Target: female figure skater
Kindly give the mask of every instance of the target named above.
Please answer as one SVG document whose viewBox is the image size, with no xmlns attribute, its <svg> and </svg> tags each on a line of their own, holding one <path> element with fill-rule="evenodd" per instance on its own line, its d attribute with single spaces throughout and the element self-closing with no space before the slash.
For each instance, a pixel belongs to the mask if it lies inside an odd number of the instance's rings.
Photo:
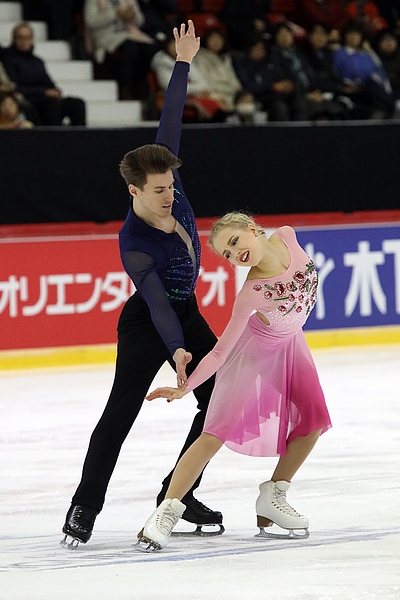
<svg viewBox="0 0 400 600">
<path fill-rule="evenodd" d="M 228 213 L 214 224 L 210 237 L 210 246 L 233 265 L 251 267 L 246 280 L 235 301 L 231 318 L 215 347 L 202 360 L 183 386 L 178 388 L 166 387 L 158 388 L 146 396 L 149 401 L 163 396 L 168 402 L 183 397 L 217 371 L 216 382 L 207 413 L 203 432 L 179 460 L 164 500 L 146 523 L 139 535 L 138 550 L 152 551 L 163 548 L 168 542 L 172 530 L 185 507 L 180 501 L 210 460 L 224 444 L 236 452 L 253 456 L 280 456 L 271 481 L 262 482 L 256 504 L 257 524 L 265 536 L 264 528 L 274 523 L 290 532 L 282 537 L 295 537 L 294 530 L 305 530 L 302 535 L 308 537 L 308 520 L 291 507 L 285 499 L 293 477 L 307 457 L 321 434 L 332 426 L 314 362 L 304 336 L 302 328 L 316 301 L 318 276 L 314 264 L 297 242 L 294 230 L 288 226 L 279 227 L 269 238 L 252 218 L 243 213 Z"/>
</svg>

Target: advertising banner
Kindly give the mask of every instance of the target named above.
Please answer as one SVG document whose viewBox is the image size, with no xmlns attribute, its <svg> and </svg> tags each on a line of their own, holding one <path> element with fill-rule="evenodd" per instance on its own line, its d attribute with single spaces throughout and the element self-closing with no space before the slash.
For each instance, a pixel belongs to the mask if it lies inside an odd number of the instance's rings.
<svg viewBox="0 0 400 600">
<path fill-rule="evenodd" d="M 115 343 L 118 317 L 123 305 L 135 288 L 124 271 L 119 257 L 117 227 L 114 232 L 66 235 L 4 237 L 0 238 L 0 350 L 7 350 Z M 306 325 L 307 330 L 323 330 L 400 324 L 400 224 L 386 225 L 378 224 L 358 226 L 296 227 L 298 239 L 315 263 L 319 273 L 319 286 L 317 303 Z M 202 265 L 197 288 L 197 297 L 201 311 L 216 334 L 220 335 L 229 319 L 235 297 L 246 276 L 246 268 L 234 268 L 211 250 L 207 245 L 208 231 L 201 231 Z"/>
<path fill-rule="evenodd" d="M 122 268 L 118 252 L 118 240 L 116 234 L 110 235 L 54 237 L 10 240 L 6 243 L 0 243 L 1 262 L 0 267 L 0 349 L 18 349 L 87 344 L 110 343 L 116 341 L 116 328 L 118 315 L 123 305 L 133 290 L 130 280 Z"/>
</svg>

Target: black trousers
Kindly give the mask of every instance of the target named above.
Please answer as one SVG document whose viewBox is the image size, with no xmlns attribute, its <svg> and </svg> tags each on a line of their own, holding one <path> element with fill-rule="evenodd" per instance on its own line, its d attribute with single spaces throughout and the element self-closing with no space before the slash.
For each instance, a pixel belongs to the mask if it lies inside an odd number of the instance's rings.
<svg viewBox="0 0 400 600">
<path fill-rule="evenodd" d="M 64 117 L 69 117 L 72 126 L 86 126 L 86 107 L 85 103 L 81 98 L 73 97 L 65 97 L 59 98 L 42 95 L 42 96 L 29 97 L 29 101 L 34 105 L 39 117 L 39 125 L 50 126 L 61 126 Z"/>
<path fill-rule="evenodd" d="M 104 503 L 107 487 L 117 461 L 121 447 L 139 413 L 147 393 L 155 376 L 166 360 L 174 367 L 175 364 L 152 322 L 147 305 L 136 293 L 126 303 L 121 313 L 118 326 L 118 349 L 114 382 L 106 407 L 92 435 L 83 468 L 82 479 L 72 499 L 72 503 L 88 506 L 100 511 Z M 194 356 L 187 367 L 187 374 L 191 373 L 200 361 L 214 346 L 217 339 L 198 310 L 196 299 L 193 297 L 188 300 L 174 303 L 173 307 L 181 322 L 187 349 Z M 186 451 L 202 432 L 205 417 L 214 382 L 214 375 L 194 391 L 199 410 L 195 416 L 186 440 L 178 458 Z M 165 490 L 172 476 L 172 470 L 163 482 Z M 201 475 L 193 486 L 192 490 L 196 489 L 200 483 Z"/>
</svg>

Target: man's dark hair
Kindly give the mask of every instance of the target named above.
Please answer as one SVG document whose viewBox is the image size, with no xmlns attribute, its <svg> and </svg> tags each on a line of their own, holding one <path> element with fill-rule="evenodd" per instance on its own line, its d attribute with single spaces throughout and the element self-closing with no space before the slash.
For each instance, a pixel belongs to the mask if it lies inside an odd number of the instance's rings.
<svg viewBox="0 0 400 600">
<path fill-rule="evenodd" d="M 164 174 L 171 170 L 177 169 L 182 165 L 182 161 L 164 146 L 157 144 L 147 144 L 127 153 L 122 160 L 120 164 L 120 173 L 128 185 L 132 184 L 142 190 L 147 181 L 147 176 L 153 174 Z"/>
</svg>

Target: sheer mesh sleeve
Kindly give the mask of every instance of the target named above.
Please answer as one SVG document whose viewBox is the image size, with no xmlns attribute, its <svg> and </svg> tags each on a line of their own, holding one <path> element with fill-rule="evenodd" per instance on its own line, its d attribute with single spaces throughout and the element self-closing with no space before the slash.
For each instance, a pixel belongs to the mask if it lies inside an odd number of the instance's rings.
<svg viewBox="0 0 400 600">
<path fill-rule="evenodd" d="M 122 252 L 122 259 L 123 265 L 128 274 L 131 278 L 137 290 L 148 305 L 153 323 L 172 356 L 178 348 L 185 348 L 185 344 L 181 325 L 177 316 L 171 305 L 166 293 L 163 285 L 155 269 L 155 261 L 151 256 L 142 252 L 132 251 Z"/>
<path fill-rule="evenodd" d="M 186 100 L 188 75 L 190 66 L 188 62 L 176 61 L 166 94 L 162 113 L 155 142 L 167 146 L 177 157 L 179 152 L 182 126 L 182 115 Z M 174 176 L 179 179 L 178 171 L 174 171 Z"/>
<path fill-rule="evenodd" d="M 249 318 L 255 309 L 254 302 L 254 294 L 251 288 L 242 289 L 236 299 L 233 309 L 231 318 L 220 338 L 214 347 L 202 360 L 188 379 L 187 385 L 188 391 L 191 391 L 205 381 L 219 369 L 225 361 L 246 327 Z"/>
</svg>

